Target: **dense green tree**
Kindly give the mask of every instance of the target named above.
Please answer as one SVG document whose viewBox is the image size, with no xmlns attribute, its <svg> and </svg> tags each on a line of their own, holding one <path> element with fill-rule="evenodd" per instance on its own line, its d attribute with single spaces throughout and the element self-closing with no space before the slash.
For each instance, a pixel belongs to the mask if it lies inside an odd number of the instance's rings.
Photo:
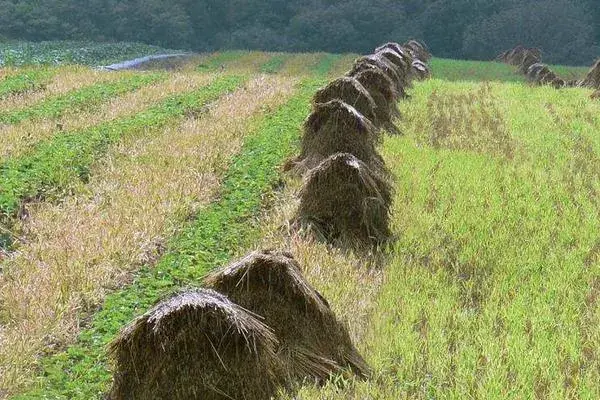
<svg viewBox="0 0 600 400">
<path fill-rule="evenodd" d="M 466 31 L 464 37 L 463 54 L 471 58 L 486 59 L 492 58 L 503 49 L 507 49 L 519 44 L 542 48 L 544 60 L 548 62 L 575 64 L 584 64 L 591 63 L 597 49 L 594 43 L 594 31 L 585 4 L 567 0 L 537 0 L 516 3 L 511 7 L 498 12 L 487 18 L 470 25 Z"/>
<path fill-rule="evenodd" d="M 174 0 L 168 2 L 161 0 L 0 0 L 0 37 L 29 40 L 84 39 L 107 41 L 138 41 L 175 48 L 205 51 L 221 48 L 240 48 L 296 51 L 367 52 L 380 43 L 388 40 L 403 41 L 411 37 L 424 39 L 435 54 L 444 57 L 490 59 L 502 50 L 520 44 L 542 47 L 548 61 L 566 63 L 589 63 L 597 54 L 600 37 L 600 8 L 595 0 L 357 0 Z"/>
</svg>

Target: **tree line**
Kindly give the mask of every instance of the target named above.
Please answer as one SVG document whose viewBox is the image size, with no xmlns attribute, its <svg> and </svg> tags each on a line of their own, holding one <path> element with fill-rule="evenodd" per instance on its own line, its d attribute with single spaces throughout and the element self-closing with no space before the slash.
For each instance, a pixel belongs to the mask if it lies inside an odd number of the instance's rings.
<svg viewBox="0 0 600 400">
<path fill-rule="evenodd" d="M 41 40 L 80 39 L 104 41 L 137 41 L 172 48 L 205 51 L 230 48 L 287 51 L 368 52 L 377 44 L 389 40 L 402 42 L 413 37 L 424 40 L 435 55 L 449 58 L 491 59 L 501 51 L 519 44 L 542 48 L 545 62 L 571 64 L 589 64 L 598 55 L 600 38 L 600 9 L 594 0 L 310 0 L 127 0 L 0 0 L 0 36 L 9 39 Z"/>
</svg>

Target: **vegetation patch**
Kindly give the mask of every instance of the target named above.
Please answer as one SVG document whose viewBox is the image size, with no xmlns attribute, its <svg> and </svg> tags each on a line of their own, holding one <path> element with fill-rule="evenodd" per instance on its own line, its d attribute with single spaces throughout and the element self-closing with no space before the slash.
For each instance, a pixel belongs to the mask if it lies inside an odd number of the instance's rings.
<svg viewBox="0 0 600 400">
<path fill-rule="evenodd" d="M 110 121 L 91 128 L 59 135 L 37 144 L 32 151 L 14 159 L 9 159 L 0 165 L 0 214 L 5 218 L 13 216 L 19 208 L 23 200 L 42 197 L 47 198 L 59 197 L 75 180 L 87 180 L 91 163 L 105 152 L 109 146 L 123 137 L 138 134 L 148 129 L 159 129 L 168 123 L 191 112 L 199 112 L 208 103 L 240 86 L 247 78 L 240 76 L 225 76 L 216 80 L 213 84 L 188 93 L 172 96 L 159 104 L 133 116 Z"/>
<path fill-rule="evenodd" d="M 0 100 L 4 99 L 10 96 L 16 95 L 38 90 L 43 89 L 50 80 L 57 70 L 42 68 L 37 69 L 32 69 L 9 75 L 0 80 Z"/>
<path fill-rule="evenodd" d="M 290 56 L 285 54 L 279 54 L 273 56 L 265 63 L 261 66 L 260 71 L 261 73 L 272 74 L 279 72 L 282 68 L 287 60 L 288 60 Z"/>
<path fill-rule="evenodd" d="M 126 42 L 104 43 L 89 41 L 46 41 L 36 42 L 10 41 L 9 42 L 0 43 L 0 66 L 48 65 L 79 64 L 92 66 L 107 65 L 149 55 L 158 54 L 178 53 L 181 51 L 165 49 L 157 46 L 138 43 Z"/>
<path fill-rule="evenodd" d="M 229 64 L 238 60 L 243 57 L 247 56 L 251 53 L 247 51 L 237 50 L 232 51 L 224 51 L 211 54 L 206 60 L 198 65 L 197 70 L 200 71 L 212 71 L 217 70 L 221 67 Z"/>
<path fill-rule="evenodd" d="M 91 108 L 113 97 L 129 92 L 137 90 L 143 86 L 155 83 L 166 78 L 167 74 L 137 74 L 124 77 L 115 82 L 101 83 L 85 87 L 66 94 L 47 98 L 31 106 L 24 109 L 0 112 L 0 123 L 7 124 L 16 124 L 27 119 L 57 118 L 67 112 L 76 112 Z"/>
</svg>

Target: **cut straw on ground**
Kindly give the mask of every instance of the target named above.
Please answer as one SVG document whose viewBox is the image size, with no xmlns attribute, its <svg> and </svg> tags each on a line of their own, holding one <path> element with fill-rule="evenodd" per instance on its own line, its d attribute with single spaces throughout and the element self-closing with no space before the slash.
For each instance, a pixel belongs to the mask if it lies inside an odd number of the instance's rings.
<svg viewBox="0 0 600 400">
<path fill-rule="evenodd" d="M 67 66 L 58 68 L 53 78 L 45 87 L 43 91 L 26 92 L 0 100 L 0 110 L 4 111 L 22 109 L 33 105 L 48 97 L 55 96 L 59 96 L 83 87 L 104 82 L 113 82 L 125 76 L 133 74 L 129 72 L 109 73 L 93 70 L 88 67 L 80 66 Z"/>
<path fill-rule="evenodd" d="M 132 137 L 148 131 L 148 127 L 157 130 L 189 114 L 201 113 L 208 103 L 240 86 L 248 78 L 241 76 L 223 75 L 207 86 L 194 91 L 172 96 L 156 105 L 132 116 L 111 121 L 87 129 L 66 133 L 38 143 L 32 151 L 20 157 L 5 161 L 0 167 L 0 209 L 5 219 L 10 220 L 18 215 L 24 200 L 36 198 L 59 198 L 65 195 L 70 187 L 89 178 L 89 168 L 93 162 L 103 155 L 112 145 L 127 137 Z"/>
<path fill-rule="evenodd" d="M 88 110 L 115 96 L 139 89 L 141 87 L 157 82 L 166 78 L 165 74 L 152 73 L 154 74 L 138 74 L 123 76 L 118 80 L 111 82 L 105 82 L 84 87 L 59 96 L 51 96 L 31 106 L 14 110 L 0 111 L 0 123 L 6 125 L 14 125 L 26 120 L 36 120 L 57 118 L 66 114 Z"/>
</svg>

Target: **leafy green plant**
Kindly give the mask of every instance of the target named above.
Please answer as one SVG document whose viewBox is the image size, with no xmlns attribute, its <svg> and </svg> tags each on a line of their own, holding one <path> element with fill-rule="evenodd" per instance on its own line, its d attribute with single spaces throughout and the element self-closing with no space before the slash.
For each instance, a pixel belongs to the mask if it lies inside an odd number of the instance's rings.
<svg viewBox="0 0 600 400">
<path fill-rule="evenodd" d="M 9 75 L 0 80 L 0 100 L 10 96 L 43 89 L 50 80 L 56 71 L 48 68 L 33 68 L 28 70 Z"/>
<path fill-rule="evenodd" d="M 341 59 L 341 55 L 335 54 L 325 54 L 316 66 L 314 67 L 313 72 L 318 75 L 323 75 L 332 69 L 335 63 Z"/>
</svg>

